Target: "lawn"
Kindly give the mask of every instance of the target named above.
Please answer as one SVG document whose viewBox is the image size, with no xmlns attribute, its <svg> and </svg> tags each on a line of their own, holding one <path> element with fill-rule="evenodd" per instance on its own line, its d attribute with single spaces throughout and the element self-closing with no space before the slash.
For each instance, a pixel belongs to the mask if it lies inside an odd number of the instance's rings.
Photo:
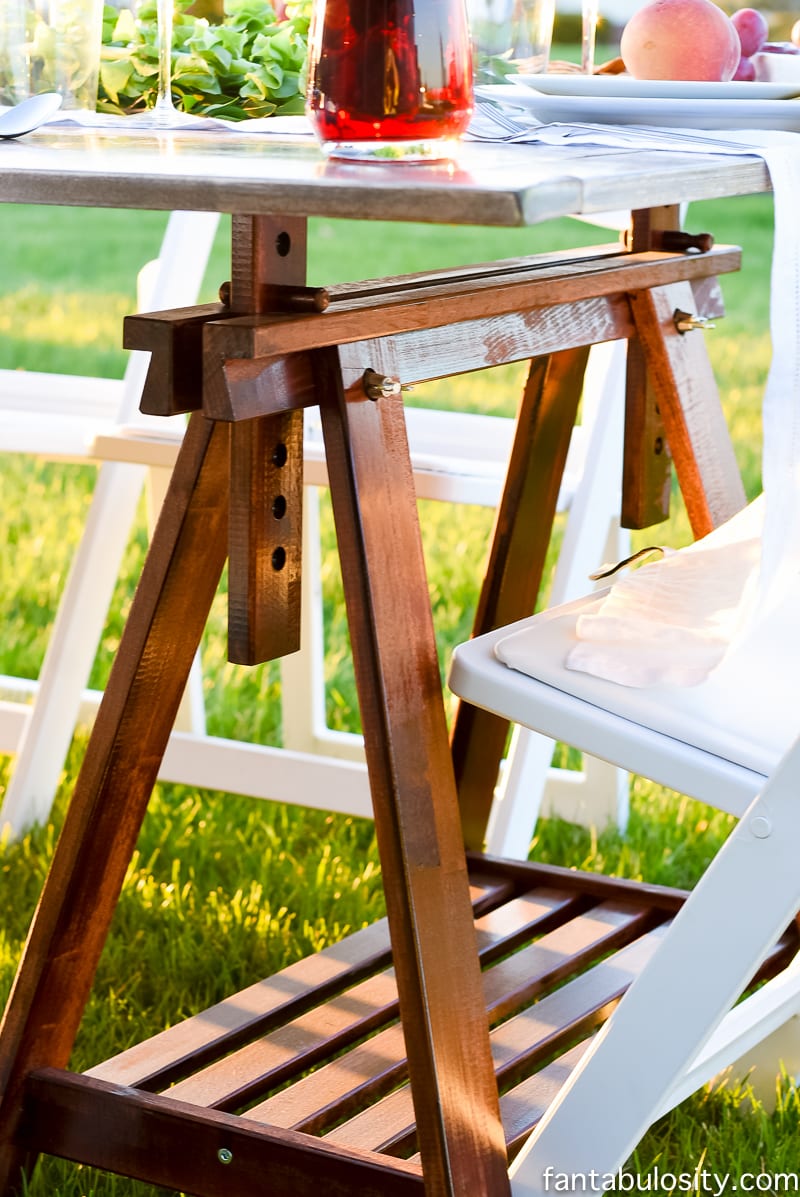
<svg viewBox="0 0 800 1197">
<path fill-rule="evenodd" d="M 151 804 L 74 1053 L 74 1066 L 83 1067 L 381 915 L 384 905 L 371 822 L 173 786 L 160 786 Z M 166 219 L 163 215 L 3 206 L 0 217 L 5 266 L 0 281 L 0 367 L 120 375 L 125 365 L 119 342 L 120 318 L 132 307 L 135 270 L 157 249 Z M 6 632 L 0 645 L 0 673 L 36 677 L 64 577 L 92 493 L 93 468 L 0 456 L 0 504 L 5 515 L 0 617 Z M 768 318 L 771 205 L 767 196 L 693 205 L 687 227 L 744 245 L 745 269 L 723 281 L 729 315 L 707 336 L 749 495 L 759 490 L 759 404 L 769 358 Z M 690 887 L 731 828 L 729 817 L 634 778 L 630 826 L 625 837 L 607 829 L 581 829 L 553 820 L 541 820 L 530 852 L 537 859 Z M 613 234 L 573 221 L 510 231 L 319 222 L 311 227 L 312 282 L 321 283 L 486 259 L 613 238 Z M 798 1095 L 784 1084 L 776 1113 L 743 1117 L 744 1089 L 700 1093 L 652 1129 L 631 1162 L 633 1170 L 744 1172 L 797 1169 Z M 424 503 L 421 512 L 435 619 L 443 666 L 452 644 L 467 636 L 491 518 L 485 510 Z M 225 663 L 221 608 L 215 609 L 204 644 L 209 731 L 280 743 L 279 678 L 274 666 L 242 671 Z M 74 743 L 51 823 L 0 849 L 0 994 L 7 991 L 85 741 L 83 728 Z M 324 583 L 329 632 L 328 716 L 331 726 L 359 730 L 330 520 L 326 520 Z M 419 388 L 412 401 L 511 414 L 522 375 L 517 367 Z M 143 1196 L 158 1190 L 44 1159 L 29 1190 L 36 1197 Z M 91 682 L 102 686 L 118 639 L 146 542 L 142 519 L 132 539 Z M 204 298 L 210 298 L 228 274 L 224 226 L 211 261 Z M 678 500 L 659 538 L 678 544 L 689 536 Z M 13 762 L 0 758 L 0 787 Z"/>
</svg>

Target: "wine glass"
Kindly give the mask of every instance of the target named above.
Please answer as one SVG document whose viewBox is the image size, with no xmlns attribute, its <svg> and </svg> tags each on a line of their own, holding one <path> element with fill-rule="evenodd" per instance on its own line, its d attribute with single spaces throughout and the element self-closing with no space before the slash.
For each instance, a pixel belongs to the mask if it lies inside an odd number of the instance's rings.
<svg viewBox="0 0 800 1197">
<path fill-rule="evenodd" d="M 157 124 L 169 124 L 173 122 L 176 114 L 171 92 L 171 78 L 172 72 L 171 63 L 173 32 L 174 0 L 157 0 L 157 33 L 158 67 L 157 99 L 154 108 L 154 116 Z"/>
<path fill-rule="evenodd" d="M 596 31 L 598 20 L 598 0 L 582 0 L 582 37 L 581 60 L 581 70 L 585 75 L 594 73 Z"/>
</svg>

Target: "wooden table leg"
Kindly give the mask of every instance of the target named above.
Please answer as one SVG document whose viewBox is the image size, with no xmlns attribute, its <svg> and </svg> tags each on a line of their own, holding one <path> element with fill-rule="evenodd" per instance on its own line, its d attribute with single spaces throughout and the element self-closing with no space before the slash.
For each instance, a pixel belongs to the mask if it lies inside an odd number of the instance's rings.
<svg viewBox="0 0 800 1197">
<path fill-rule="evenodd" d="M 427 1197 L 499 1197 L 508 1192 L 506 1156 L 470 905 L 465 861 L 401 396 L 368 400 L 360 381 L 371 349 L 369 343 L 315 353 L 333 509 L 338 538 L 378 840 Z"/>
<path fill-rule="evenodd" d="M 703 331 L 695 329 L 681 333 L 676 327 L 675 312 L 692 310 L 692 291 L 689 283 L 676 283 L 633 294 L 630 299 L 638 336 L 642 348 L 694 536 L 700 538 L 741 509 L 746 503 L 744 488 L 720 402 L 719 393 L 705 347 Z"/>
<path fill-rule="evenodd" d="M 34 1067 L 66 1066 L 159 767 L 224 564 L 227 539 L 228 429 L 197 414 L 190 423 L 123 635 L 0 1030 L 0 1192 L 17 1183 L 26 1161 L 16 1142 L 25 1077 Z"/>
<path fill-rule="evenodd" d="M 496 517 L 489 562 L 473 628 L 474 636 L 532 614 L 539 592 L 569 443 L 577 412 L 589 350 L 588 346 L 533 359 L 520 410 L 505 489 Z M 464 702 L 458 706 L 452 741 L 465 843 L 470 850 L 483 851 L 487 824 L 509 726 L 507 721 Z"/>
</svg>

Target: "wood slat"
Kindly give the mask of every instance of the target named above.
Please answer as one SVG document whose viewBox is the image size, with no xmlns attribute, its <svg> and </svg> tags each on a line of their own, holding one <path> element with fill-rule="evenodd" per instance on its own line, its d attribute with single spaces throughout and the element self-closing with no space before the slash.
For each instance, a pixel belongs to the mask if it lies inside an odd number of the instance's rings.
<svg viewBox="0 0 800 1197">
<path fill-rule="evenodd" d="M 173 1097 L 199 1105 L 230 1109 L 239 1107 L 267 1089 L 281 1084 L 396 1019 L 398 1014 L 398 995 L 393 969 L 387 969 L 372 976 L 319 1004 L 269 1034 L 245 1046 L 178 1083 L 167 1092 Z M 574 907 L 574 900 L 560 893 L 546 893 L 510 903 L 511 911 L 498 926 L 497 913 L 491 912 L 477 921 L 478 948 L 485 960 L 511 949 L 520 934 L 535 934 L 540 927 L 550 925 Z M 401 1053 L 394 1065 L 405 1065 L 405 1050 L 401 1043 Z"/>
<path fill-rule="evenodd" d="M 545 1056 L 551 1054 L 579 1034 L 589 1033 L 610 1011 L 655 950 L 664 932 L 663 926 L 643 936 L 602 962 L 499 1026 L 491 1033 L 492 1051 L 498 1078 L 501 1085 L 526 1065 L 532 1067 Z M 325 1135 L 325 1141 L 365 1149 L 399 1153 L 412 1150 L 415 1131 L 410 1089 L 406 1086 Z"/>
<path fill-rule="evenodd" d="M 608 1017 L 628 987 L 652 958 L 669 926 L 662 924 L 492 1030 L 491 1040 L 499 1086 L 508 1090 L 501 1098 L 501 1111 L 510 1159 L 514 1155 L 554 1099 L 587 1048 L 598 1025 Z M 410 1088 L 406 1084 L 325 1136 L 325 1141 L 393 1154 L 406 1154 L 413 1149 L 414 1127 Z M 790 931 L 774 946 L 753 984 L 785 967 L 797 949 L 797 934 Z M 570 1045 L 578 1035 L 586 1037 L 574 1046 Z M 556 1052 L 563 1054 L 539 1067 Z"/>
<path fill-rule="evenodd" d="M 612 948 L 622 940 L 638 934 L 646 924 L 649 911 L 607 904 L 573 918 L 514 955 L 505 958 L 483 975 L 485 1005 L 490 1018 L 494 1022 Z M 404 1046 L 401 1029 L 392 1027 L 373 1038 L 248 1111 L 248 1117 L 276 1124 L 319 1131 L 322 1125 L 339 1119 L 351 1109 L 381 1094 L 403 1077 L 405 1070 Z"/>
<path fill-rule="evenodd" d="M 241 1043 L 297 1015 L 371 972 L 384 967 L 390 962 L 391 950 L 387 920 L 383 919 L 369 926 L 255 984 L 86 1071 L 87 1076 L 122 1085 L 154 1090 L 219 1056 L 238 1047 Z M 512 883 L 503 878 L 491 879 L 473 870 L 471 893 L 474 910 L 479 914 L 509 895 Z"/>
<path fill-rule="evenodd" d="M 673 887 L 593 873 L 537 862 L 500 858 L 477 852 L 468 852 L 467 857 L 470 870 L 487 870 L 497 879 L 505 878 L 519 890 L 542 886 L 553 886 L 581 894 L 596 901 L 627 901 L 659 910 L 667 914 L 676 914 L 690 892 Z"/>
<path fill-rule="evenodd" d="M 703 255 L 667 254 L 653 251 L 602 256 L 542 266 L 527 264 L 527 269 L 510 276 L 490 266 L 480 275 L 474 267 L 464 280 L 440 281 L 443 275 L 387 280 L 381 292 L 369 292 L 351 300 L 338 298 L 339 288 L 330 287 L 331 304 L 324 313 L 309 315 L 270 315 L 261 319 L 249 316 L 205 324 L 204 343 L 225 358 L 266 358 L 427 329 L 559 305 L 574 307 L 583 301 L 740 269 L 741 253 L 736 247 L 717 247 Z"/>
</svg>

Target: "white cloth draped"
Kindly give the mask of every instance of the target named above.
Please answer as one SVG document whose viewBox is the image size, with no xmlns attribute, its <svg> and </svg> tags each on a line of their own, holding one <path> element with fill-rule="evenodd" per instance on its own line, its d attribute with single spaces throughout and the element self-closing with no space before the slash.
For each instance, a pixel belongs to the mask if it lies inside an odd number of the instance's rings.
<svg viewBox="0 0 800 1197">
<path fill-rule="evenodd" d="M 710 131 L 580 125 L 541 125 L 514 112 L 520 130 L 514 141 L 724 154 L 752 154 L 763 158 L 769 170 L 774 194 L 774 251 L 771 278 L 772 361 L 763 402 L 763 501 L 734 522 L 724 545 L 700 542 L 621 576 L 576 623 L 577 641 L 567 656 L 566 666 L 629 686 L 698 686 L 725 662 L 724 674 L 744 685 L 753 653 L 771 654 L 778 635 L 789 652 L 800 640 L 794 624 L 800 601 L 800 225 L 795 208 L 800 190 L 800 133 L 780 131 Z M 475 129 L 480 137 L 488 136 L 493 114 L 483 105 Z M 536 675 L 536 662 L 517 654 L 515 667 Z M 501 135 L 509 141 L 507 123 Z"/>
</svg>

